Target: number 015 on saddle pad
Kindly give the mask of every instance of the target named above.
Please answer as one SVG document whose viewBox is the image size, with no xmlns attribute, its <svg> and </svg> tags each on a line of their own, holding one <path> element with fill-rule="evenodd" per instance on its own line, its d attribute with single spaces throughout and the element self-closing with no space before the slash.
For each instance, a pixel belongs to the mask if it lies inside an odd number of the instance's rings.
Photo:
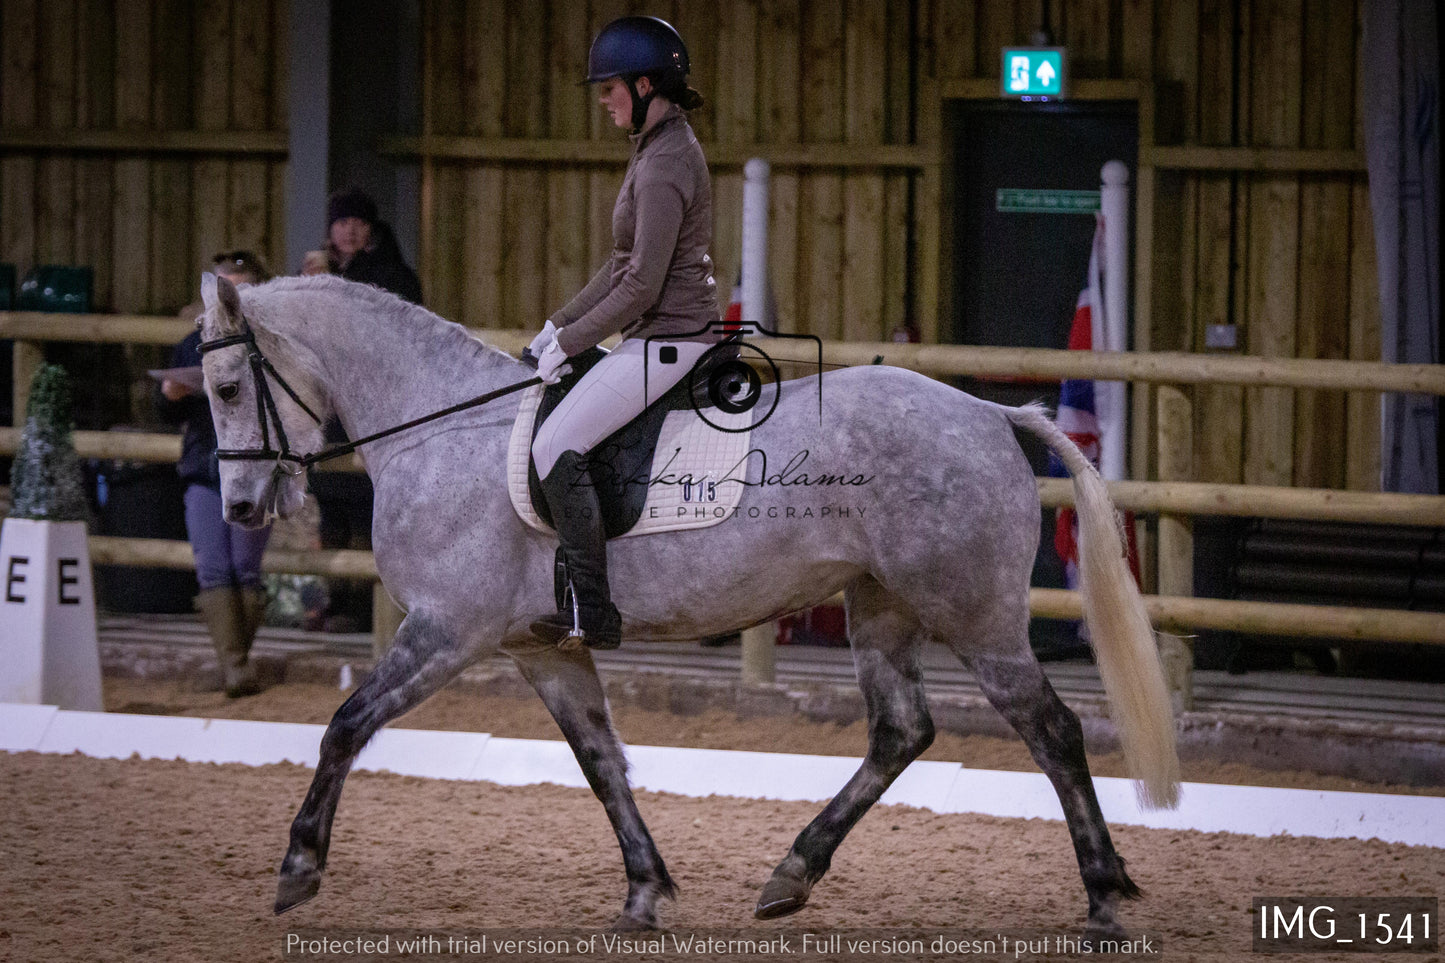
<svg viewBox="0 0 1445 963">
<path fill-rule="evenodd" d="M 599 444 L 589 455 L 590 474 L 596 486 L 608 538 L 708 527 L 726 519 L 741 502 L 744 485 L 737 482 L 717 483 L 728 477 L 744 479 L 753 410 L 733 413 L 695 403 L 695 392 L 705 399 L 706 373 L 701 371 L 686 377 L 635 419 Z M 531 443 L 541 423 L 588 369 L 605 355 L 594 348 L 569 360 L 574 372 L 555 385 L 538 385 L 524 391 L 510 441 L 508 457 L 508 488 L 513 507 L 524 522 L 542 532 L 553 531 L 531 456 Z"/>
</svg>

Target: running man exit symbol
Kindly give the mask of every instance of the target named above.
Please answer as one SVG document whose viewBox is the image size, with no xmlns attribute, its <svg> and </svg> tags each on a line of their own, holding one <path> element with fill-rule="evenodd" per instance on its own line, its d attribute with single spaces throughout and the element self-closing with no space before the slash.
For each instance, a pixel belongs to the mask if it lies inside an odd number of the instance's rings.
<svg viewBox="0 0 1445 963">
<path fill-rule="evenodd" d="M 1065 48 L 1051 48 L 1032 47 L 1028 48 L 1004 48 L 1001 92 L 1004 97 L 1027 99 L 1053 99 L 1063 96 L 1066 63 Z"/>
</svg>

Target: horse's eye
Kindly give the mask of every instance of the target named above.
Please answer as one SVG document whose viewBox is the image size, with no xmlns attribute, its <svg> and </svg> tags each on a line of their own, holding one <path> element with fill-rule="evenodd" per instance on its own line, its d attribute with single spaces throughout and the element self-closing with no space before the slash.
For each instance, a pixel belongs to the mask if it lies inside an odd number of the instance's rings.
<svg viewBox="0 0 1445 963">
<path fill-rule="evenodd" d="M 239 390 L 237 383 L 227 383 L 218 387 L 217 392 L 218 397 L 223 401 L 229 402 L 235 398 Z"/>
</svg>

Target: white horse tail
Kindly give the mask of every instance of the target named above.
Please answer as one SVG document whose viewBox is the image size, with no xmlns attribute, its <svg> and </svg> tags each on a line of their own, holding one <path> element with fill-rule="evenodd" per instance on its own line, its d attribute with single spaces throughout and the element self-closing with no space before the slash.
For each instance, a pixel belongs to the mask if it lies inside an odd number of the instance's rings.
<svg viewBox="0 0 1445 963">
<path fill-rule="evenodd" d="M 1043 405 L 1037 403 L 1003 410 L 1012 423 L 1037 435 L 1061 459 L 1072 477 L 1079 526 L 1080 584 L 1085 619 L 1090 628 L 1094 652 L 1130 773 L 1135 779 L 1141 802 L 1151 808 L 1173 808 L 1178 802 L 1180 777 L 1173 713 L 1149 617 L 1127 563 L 1121 520 L 1099 473 L 1078 448 L 1050 418 Z"/>
</svg>

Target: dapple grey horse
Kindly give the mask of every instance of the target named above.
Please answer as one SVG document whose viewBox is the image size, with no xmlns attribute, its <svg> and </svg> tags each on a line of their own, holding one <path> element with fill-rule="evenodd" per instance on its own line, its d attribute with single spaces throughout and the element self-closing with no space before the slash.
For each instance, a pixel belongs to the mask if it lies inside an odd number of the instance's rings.
<svg viewBox="0 0 1445 963">
<path fill-rule="evenodd" d="M 1117 904 L 1139 895 L 1110 839 L 1088 772 L 1080 723 L 1051 688 L 1028 644 L 1028 591 L 1041 510 L 1032 472 L 1012 432 L 1018 427 L 1038 435 L 1071 470 L 1080 518 L 1084 609 L 1126 756 L 1146 803 L 1172 805 L 1179 789 L 1173 722 L 1150 624 L 1125 562 L 1115 511 L 1101 480 L 1079 451 L 1036 405 L 1015 409 L 988 403 L 907 370 L 872 365 L 827 372 L 821 395 L 812 377 L 782 383 L 773 415 L 754 426 L 747 463 L 728 476 L 745 485 L 740 510 L 715 527 L 612 540 L 608 547 L 610 578 L 628 644 L 713 636 L 753 626 L 845 593 L 848 633 L 869 720 L 868 752 L 859 770 L 796 839 L 761 893 L 754 915 L 773 918 L 802 909 L 846 834 L 934 736 L 920 670 L 920 649 L 930 641 L 947 646 L 970 668 L 988 699 L 1020 734 L 1059 795 L 1088 896 L 1088 931 L 1118 934 Z M 318 893 L 342 783 L 359 751 L 383 727 L 437 691 L 478 656 L 501 649 L 513 658 L 553 715 L 617 833 L 629 887 L 618 928 L 656 928 L 659 900 L 676 889 L 633 800 L 602 687 L 589 653 L 542 646 L 529 635 L 528 623 L 552 610 L 555 539 L 523 524 L 509 502 L 504 466 L 519 395 L 510 396 L 376 441 L 362 449 L 375 490 L 374 545 L 380 580 L 406 614 L 389 650 L 333 717 L 323 738 L 315 777 L 293 824 L 274 909 L 283 912 Z M 324 443 L 314 417 L 337 415 L 351 438 L 359 438 L 533 376 L 519 360 L 472 337 L 461 327 L 376 289 L 328 277 L 282 279 L 239 290 L 208 274 L 202 284 L 205 381 L 221 448 L 253 455 L 222 461 L 221 484 L 227 519 L 248 527 L 294 511 L 304 499 L 304 475 L 260 450 L 317 451 Z"/>
</svg>

